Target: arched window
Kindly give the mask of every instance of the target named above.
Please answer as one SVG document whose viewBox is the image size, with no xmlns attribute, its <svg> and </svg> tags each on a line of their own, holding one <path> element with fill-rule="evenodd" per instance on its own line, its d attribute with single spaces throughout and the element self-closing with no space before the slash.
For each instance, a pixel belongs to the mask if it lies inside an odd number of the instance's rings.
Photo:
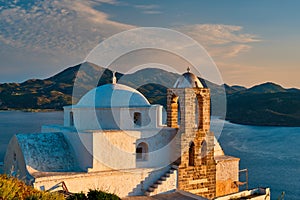
<svg viewBox="0 0 300 200">
<path fill-rule="evenodd" d="M 199 128 L 199 108 L 198 99 L 196 96 L 195 101 L 194 105 L 195 103 L 195 128 Z"/>
<path fill-rule="evenodd" d="M 201 160 L 201 164 L 206 164 L 207 152 L 207 144 L 205 140 L 203 140 L 201 144 L 200 154 Z"/>
<path fill-rule="evenodd" d="M 74 116 L 72 110 L 69 115 L 70 119 L 70 126 L 74 126 Z"/>
<path fill-rule="evenodd" d="M 195 101 L 195 122 L 196 126 L 198 129 L 202 129 L 203 127 L 203 118 L 202 114 L 203 104 L 203 97 L 202 99 L 201 95 L 197 95 Z"/>
<path fill-rule="evenodd" d="M 179 127 L 181 124 L 181 108 L 179 98 L 176 99 L 178 99 L 177 104 L 177 121 L 178 119 L 177 123 Z"/>
<path fill-rule="evenodd" d="M 142 142 L 138 144 L 136 148 L 136 160 L 139 161 L 144 161 L 148 160 L 148 145 L 144 142 Z"/>
<path fill-rule="evenodd" d="M 141 113 L 139 112 L 134 112 L 133 121 L 134 121 L 134 125 L 140 127 L 142 124 Z"/>
<path fill-rule="evenodd" d="M 195 165 L 194 161 L 195 155 L 195 146 L 193 141 L 190 145 L 189 150 L 189 166 L 194 166 Z"/>
<path fill-rule="evenodd" d="M 180 120 L 180 106 L 178 104 L 178 96 L 172 93 L 171 95 L 169 92 L 168 96 L 167 118 L 167 123 L 168 127 L 178 128 L 178 127 Z"/>
</svg>

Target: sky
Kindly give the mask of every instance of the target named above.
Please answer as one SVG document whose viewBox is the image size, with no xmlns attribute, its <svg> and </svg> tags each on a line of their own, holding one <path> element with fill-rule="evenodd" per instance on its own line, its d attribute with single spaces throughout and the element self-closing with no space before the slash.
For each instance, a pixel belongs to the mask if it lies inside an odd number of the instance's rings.
<svg viewBox="0 0 300 200">
<path fill-rule="evenodd" d="M 205 48 L 216 64 L 225 83 L 232 85 L 240 85 L 249 87 L 266 82 L 273 82 L 288 88 L 295 87 L 300 88 L 300 11 L 300 1 L 296 0 L 184 0 L 170 0 L 72 0 L 0 0 L 0 83 L 9 82 L 22 82 L 31 78 L 46 78 L 53 75 L 66 68 L 82 62 L 90 51 L 99 43 L 120 32 L 140 27 L 162 27 L 178 31 L 191 37 Z"/>
</svg>

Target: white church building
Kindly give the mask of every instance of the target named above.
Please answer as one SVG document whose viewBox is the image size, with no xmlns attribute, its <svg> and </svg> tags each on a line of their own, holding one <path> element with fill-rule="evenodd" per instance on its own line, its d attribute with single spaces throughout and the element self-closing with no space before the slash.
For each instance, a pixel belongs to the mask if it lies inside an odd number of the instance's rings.
<svg viewBox="0 0 300 200">
<path fill-rule="evenodd" d="M 38 189 L 47 190 L 59 183 L 64 182 L 70 192 L 86 192 L 90 189 L 99 189 L 117 194 L 121 197 L 134 196 L 146 196 L 178 191 L 182 191 L 210 199 L 238 192 L 239 188 L 239 159 L 225 155 L 210 129 L 210 91 L 199 80 L 194 74 L 188 71 L 178 78 L 173 88 L 168 88 L 167 101 L 167 117 L 166 124 L 163 123 L 163 105 L 151 105 L 147 99 L 138 91 L 130 87 L 117 83 L 114 76 L 112 83 L 103 85 L 91 90 L 82 97 L 77 104 L 64 107 L 64 125 L 43 125 L 41 133 L 29 134 L 16 134 L 10 141 L 4 161 L 4 171 L 18 177 Z"/>
</svg>

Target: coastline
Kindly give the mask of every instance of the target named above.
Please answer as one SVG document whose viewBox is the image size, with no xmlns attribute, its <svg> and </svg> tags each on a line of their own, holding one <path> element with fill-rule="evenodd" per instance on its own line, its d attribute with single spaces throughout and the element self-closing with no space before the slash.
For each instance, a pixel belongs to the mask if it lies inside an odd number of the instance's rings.
<svg viewBox="0 0 300 200">
<path fill-rule="evenodd" d="M 225 119 L 222 117 L 214 116 L 216 117 L 223 120 L 227 121 L 234 124 L 243 125 L 253 126 L 257 126 L 278 127 L 300 127 L 300 124 L 289 124 L 285 122 L 286 123 L 274 123 L 274 121 L 270 122 L 255 122 L 247 121 L 232 119 L 225 117 Z M 42 112 L 56 112 L 63 111 L 63 109 L 0 109 L 0 112 L 10 111 L 29 112 L 35 113 Z"/>
<path fill-rule="evenodd" d="M 19 112 L 17 111 L 22 112 L 30 112 L 34 113 L 39 112 L 51 112 L 64 111 L 61 109 L 0 109 L 0 112 L 7 111 L 14 111 Z"/>
<path fill-rule="evenodd" d="M 239 121 L 231 119 L 225 118 L 225 120 L 233 124 L 245 125 L 252 126 L 256 126 L 263 127 L 261 126 L 272 127 L 296 127 L 294 128 L 300 127 L 300 124 L 294 124 L 282 123 L 266 122 L 260 122 L 256 123 L 258 122 L 244 121 Z"/>
</svg>

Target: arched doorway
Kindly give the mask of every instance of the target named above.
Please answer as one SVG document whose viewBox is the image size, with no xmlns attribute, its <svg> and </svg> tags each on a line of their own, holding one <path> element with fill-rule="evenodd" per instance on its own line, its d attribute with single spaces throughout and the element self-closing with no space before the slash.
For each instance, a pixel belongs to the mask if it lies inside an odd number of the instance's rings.
<svg viewBox="0 0 300 200">
<path fill-rule="evenodd" d="M 147 161 L 148 159 L 148 145 L 144 142 L 142 142 L 138 144 L 136 148 L 136 160 L 139 161 Z"/>
</svg>

